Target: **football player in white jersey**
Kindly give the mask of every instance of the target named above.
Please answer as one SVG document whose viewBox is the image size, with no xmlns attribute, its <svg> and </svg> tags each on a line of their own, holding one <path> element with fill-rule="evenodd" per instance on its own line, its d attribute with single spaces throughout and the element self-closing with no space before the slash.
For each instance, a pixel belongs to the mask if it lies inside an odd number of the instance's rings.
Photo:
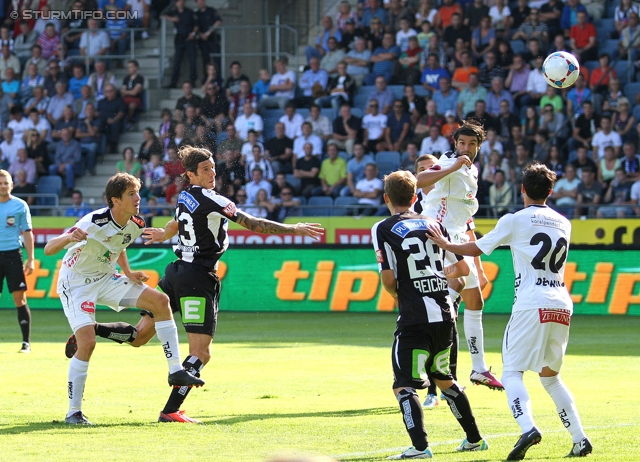
<svg viewBox="0 0 640 462">
<path fill-rule="evenodd" d="M 563 281 L 572 225 L 567 219 L 547 206 L 546 199 L 551 193 L 557 175 L 540 163 L 535 162 L 524 168 L 522 191 L 525 209 L 506 215 L 499 219 L 494 229 L 476 242 L 450 243 L 435 226 L 428 231 L 432 239 L 440 247 L 460 255 L 472 255 L 489 254 L 500 245 L 509 245 L 513 256 L 515 279 L 515 294 L 511 317 L 505 331 L 502 350 L 504 371 L 502 378 L 510 408 L 523 433 L 506 460 L 522 460 L 530 447 L 540 442 L 542 437 L 533 420 L 529 395 L 523 381 L 523 371 L 530 370 L 539 373 L 541 383 L 554 402 L 561 421 L 572 437 L 573 443 L 569 456 L 586 456 L 592 452 L 592 445 L 586 436 L 572 395 L 559 376 L 568 341 L 570 320 L 573 310 L 573 303 Z"/>
<path fill-rule="evenodd" d="M 68 380 L 69 409 L 65 423 L 91 425 L 81 409 L 90 358 L 96 345 L 95 320 L 96 304 L 106 305 L 117 311 L 130 307 L 136 307 L 153 312 L 156 331 L 169 365 L 169 386 L 202 386 L 205 382 L 183 369 L 179 348 L 178 335 L 167 295 L 152 289 L 143 283 L 149 279 L 142 271 L 131 271 L 125 249 L 143 233 L 145 222 L 138 216 L 140 200 L 139 192 L 140 181 L 130 174 L 120 173 L 110 178 L 106 186 L 105 192 L 109 207 L 97 210 L 83 217 L 70 230 L 48 242 L 44 249 L 45 255 L 53 255 L 67 248 L 59 274 L 57 289 L 66 315 L 77 340 L 77 350 L 69 365 Z M 122 273 L 116 271 L 116 263 L 121 267 Z"/>
<path fill-rule="evenodd" d="M 476 198 L 478 187 L 478 171 L 473 163 L 485 138 L 485 132 L 481 124 L 474 120 L 466 120 L 454 134 L 455 150 L 444 153 L 435 165 L 417 175 L 418 187 L 423 188 L 434 187 L 422 202 L 422 214 L 434 218 L 443 224 L 454 242 L 462 243 L 475 240 L 473 230 L 467 235 L 473 215 L 478 211 L 478 202 Z M 484 337 L 482 323 L 482 311 L 484 303 L 481 292 L 487 281 L 479 258 L 466 260 L 472 270 L 465 280 L 465 286 L 461 293 L 465 303 L 464 318 L 464 329 L 472 361 L 471 382 L 494 389 L 503 390 L 502 383 L 492 374 L 484 359 Z"/>
</svg>

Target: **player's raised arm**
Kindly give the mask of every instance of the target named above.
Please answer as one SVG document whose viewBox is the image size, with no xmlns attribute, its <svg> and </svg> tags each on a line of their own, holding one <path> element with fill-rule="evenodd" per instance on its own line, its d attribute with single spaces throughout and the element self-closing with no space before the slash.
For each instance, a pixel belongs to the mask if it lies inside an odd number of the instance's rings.
<svg viewBox="0 0 640 462">
<path fill-rule="evenodd" d="M 149 245 L 155 243 L 160 243 L 170 239 L 175 236 L 178 232 L 179 227 L 177 221 L 173 219 L 163 228 L 145 228 L 143 232 L 142 237 L 145 241 L 145 245 Z"/>
<path fill-rule="evenodd" d="M 456 158 L 456 160 L 454 164 L 447 168 L 439 169 L 435 166 L 427 170 L 421 172 L 416 176 L 418 188 L 427 188 L 436 184 L 437 182 L 451 173 L 460 169 L 461 167 L 466 165 L 468 167 L 472 165 L 471 159 L 468 156 L 464 155 Z"/>
<path fill-rule="evenodd" d="M 443 234 L 439 226 L 433 224 L 429 224 L 429 230 L 426 235 L 438 246 L 443 249 L 459 255 L 479 256 L 483 253 L 477 246 L 475 242 L 470 242 L 459 244 L 450 242 Z"/>
<path fill-rule="evenodd" d="M 319 223 L 298 223 L 294 225 L 284 224 L 265 219 L 254 217 L 246 212 L 238 211 L 236 223 L 256 233 L 273 234 L 292 234 L 308 236 L 318 241 L 324 233 L 324 230 Z"/>
<path fill-rule="evenodd" d="M 70 233 L 68 232 L 61 235 L 48 241 L 44 248 L 45 255 L 49 256 L 54 255 L 71 243 L 80 242 L 87 239 L 88 233 L 80 228 L 76 228 Z"/>
</svg>

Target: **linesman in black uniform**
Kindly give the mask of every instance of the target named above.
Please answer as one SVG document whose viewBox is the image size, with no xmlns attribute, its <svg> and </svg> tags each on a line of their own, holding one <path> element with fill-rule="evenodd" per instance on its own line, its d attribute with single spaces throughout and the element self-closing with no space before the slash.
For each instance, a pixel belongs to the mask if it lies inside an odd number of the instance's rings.
<svg viewBox="0 0 640 462">
<path fill-rule="evenodd" d="M 429 374 L 443 392 L 452 412 L 467 435 L 457 451 L 476 451 L 488 449 L 488 445 L 481 437 L 468 400 L 463 388 L 454 381 L 449 368 L 450 352 L 454 339 L 455 312 L 448 291 L 447 278 L 459 278 L 469 274 L 469 268 L 461 256 L 440 251 L 427 235 L 428 225 L 439 226 L 446 233 L 443 227 L 434 220 L 411 212 L 411 207 L 416 198 L 416 178 L 408 171 L 399 171 L 386 176 L 384 182 L 384 197 L 392 216 L 375 224 L 372 230 L 372 239 L 384 288 L 397 300 L 399 313 L 392 351 L 392 360 L 394 375 L 393 391 L 399 403 L 406 429 L 414 445 L 401 454 L 388 457 L 395 460 L 431 458 L 432 454 L 427 439 L 422 408 L 416 389 L 425 389 L 429 384 Z"/>
<path fill-rule="evenodd" d="M 190 184 L 179 195 L 174 218 L 165 228 L 146 228 L 143 234 L 147 244 L 165 241 L 178 234 L 178 243 L 173 247 L 178 260 L 169 264 L 165 270 L 165 275 L 159 282 L 158 289 L 168 295 L 174 313 L 180 313 L 189 341 L 189 354 L 183 363 L 185 369 L 198 376 L 211 357 L 210 347 L 216 327 L 220 289 L 220 282 L 217 274 L 218 262 L 228 247 L 228 220 L 233 221 L 252 231 L 267 234 L 296 234 L 319 239 L 324 232 L 320 225 L 311 223 L 283 224 L 264 219 L 254 217 L 237 209 L 234 203 L 214 191 L 216 172 L 212 153 L 205 149 L 186 146 L 180 150 L 179 156 L 186 171 L 184 175 Z M 125 323 L 96 324 L 96 335 L 121 343 L 127 342 L 134 346 L 144 345 L 155 335 L 154 324 L 148 313 L 143 312 L 143 317 L 135 328 Z M 173 389 L 168 401 L 159 418 L 160 422 L 200 423 L 185 414 L 180 408 L 190 390 L 187 386 Z M 72 357 L 74 338 L 68 340 L 66 353 L 68 357 Z"/>
<path fill-rule="evenodd" d="M 176 34 L 174 40 L 175 49 L 173 70 L 171 82 L 168 88 L 176 88 L 180 73 L 180 69 L 183 58 L 186 54 L 189 63 L 190 73 L 190 80 L 195 86 L 197 78 L 196 64 L 197 46 L 197 26 L 196 17 L 194 11 L 185 7 L 185 0 L 176 0 L 174 8 L 165 15 L 166 19 L 173 22 L 176 30 Z"/>
</svg>

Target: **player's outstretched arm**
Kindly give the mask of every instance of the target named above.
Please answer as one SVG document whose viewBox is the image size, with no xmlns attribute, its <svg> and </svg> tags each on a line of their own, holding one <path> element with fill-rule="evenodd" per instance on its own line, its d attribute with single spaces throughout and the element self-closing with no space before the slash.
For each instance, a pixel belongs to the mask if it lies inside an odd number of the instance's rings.
<svg viewBox="0 0 640 462">
<path fill-rule="evenodd" d="M 49 256 L 54 255 L 71 243 L 79 242 L 83 240 L 87 239 L 88 233 L 83 230 L 79 228 L 75 228 L 72 233 L 66 233 L 59 236 L 48 241 L 45 246 L 44 251 L 45 255 Z"/>
<path fill-rule="evenodd" d="M 474 260 L 475 265 L 477 270 L 480 287 L 481 290 L 483 290 L 489 282 L 484 270 L 480 256 L 476 256 Z M 477 240 L 477 237 L 473 229 L 469 229 L 466 234 L 470 237 L 470 242 L 473 242 Z"/>
<path fill-rule="evenodd" d="M 155 243 L 160 243 L 172 238 L 178 233 L 178 225 L 177 220 L 173 219 L 163 228 L 145 228 L 143 231 L 142 237 L 145 241 L 145 245 L 149 245 Z"/>
<path fill-rule="evenodd" d="M 454 164 L 447 168 L 437 170 L 433 169 L 429 169 L 419 173 L 417 176 L 417 188 L 427 188 L 436 184 L 439 180 L 456 171 L 466 164 L 467 168 L 473 164 L 468 156 L 458 156 Z"/>
<path fill-rule="evenodd" d="M 473 241 L 461 244 L 456 244 L 449 241 L 442 233 L 438 225 L 429 224 L 428 227 L 427 236 L 439 247 L 451 252 L 459 255 L 480 256 L 482 252 Z"/>
<path fill-rule="evenodd" d="M 141 284 L 149 280 L 149 276 L 141 271 L 131 271 L 131 270 L 126 252 L 126 249 L 123 249 L 118 257 L 117 262 L 121 269 L 123 274 L 136 283 Z"/>
<path fill-rule="evenodd" d="M 308 236 L 318 241 L 324 233 L 324 230 L 319 223 L 298 223 L 294 225 L 290 225 L 276 222 L 270 220 L 254 217 L 246 212 L 238 211 L 236 223 L 256 233 L 273 234 L 292 234 Z"/>
<path fill-rule="evenodd" d="M 397 280 L 395 276 L 394 270 L 390 269 L 386 270 L 382 270 L 380 274 L 382 284 L 385 289 L 393 298 L 397 298 Z"/>
</svg>

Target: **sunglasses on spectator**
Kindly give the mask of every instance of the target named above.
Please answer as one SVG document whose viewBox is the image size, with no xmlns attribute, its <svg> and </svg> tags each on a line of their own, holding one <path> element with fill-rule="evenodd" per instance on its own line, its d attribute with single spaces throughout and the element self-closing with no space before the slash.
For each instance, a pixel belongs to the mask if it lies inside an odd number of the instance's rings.
<svg viewBox="0 0 640 462">
<path fill-rule="evenodd" d="M 283 196 L 287 195 L 291 195 L 293 193 L 289 192 L 283 192 L 285 191 L 281 192 L 282 197 Z"/>
</svg>

